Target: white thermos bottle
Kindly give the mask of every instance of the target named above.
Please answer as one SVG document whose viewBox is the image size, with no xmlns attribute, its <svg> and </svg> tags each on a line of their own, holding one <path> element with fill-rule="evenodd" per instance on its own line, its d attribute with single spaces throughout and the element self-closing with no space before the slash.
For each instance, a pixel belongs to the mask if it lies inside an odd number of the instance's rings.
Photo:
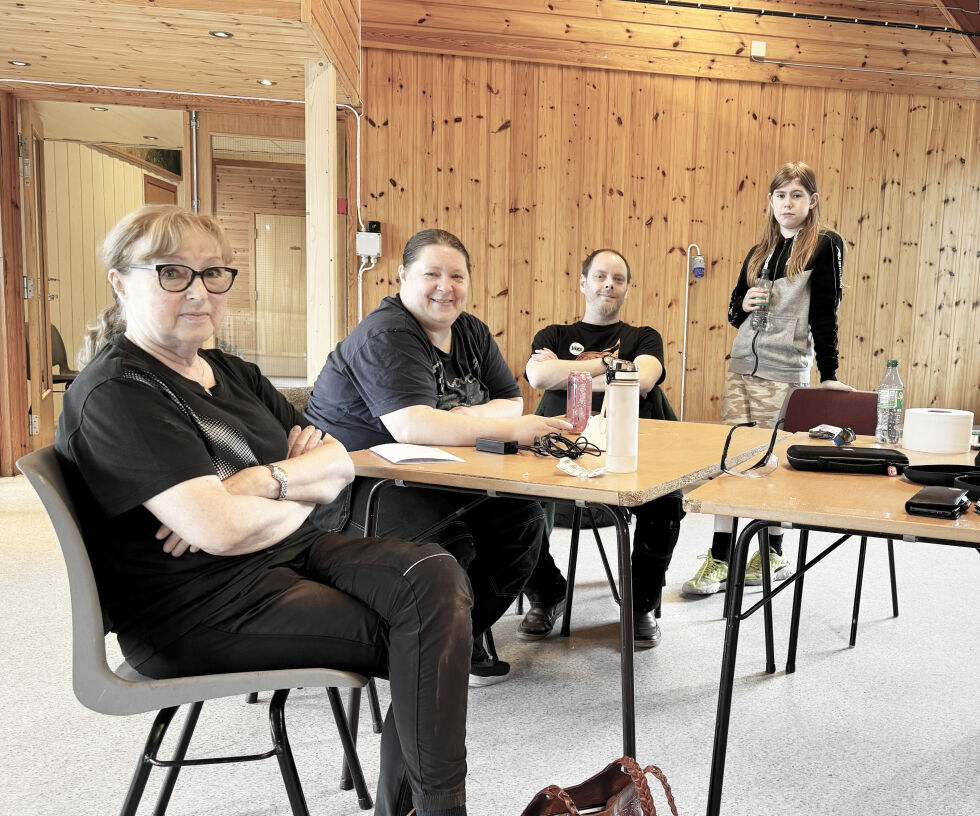
<svg viewBox="0 0 980 816">
<path fill-rule="evenodd" d="M 634 364 L 627 361 L 615 360 L 613 366 L 607 370 L 607 436 L 606 467 L 609 472 L 627 473 L 637 471 L 638 462 L 639 373 Z"/>
</svg>

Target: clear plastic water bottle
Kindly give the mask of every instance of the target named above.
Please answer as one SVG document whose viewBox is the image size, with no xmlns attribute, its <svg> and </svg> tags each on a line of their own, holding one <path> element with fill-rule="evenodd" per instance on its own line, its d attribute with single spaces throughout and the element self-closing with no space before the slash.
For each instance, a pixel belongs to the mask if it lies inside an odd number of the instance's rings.
<svg viewBox="0 0 980 816">
<path fill-rule="evenodd" d="M 878 386 L 876 441 L 880 443 L 893 445 L 898 443 L 900 439 L 900 433 L 899 428 L 901 421 L 904 397 L 904 386 L 898 372 L 898 360 L 888 360 L 885 374 Z"/>
<path fill-rule="evenodd" d="M 772 324 L 770 311 L 772 299 L 772 292 L 773 282 L 769 267 L 763 267 L 760 271 L 756 286 L 764 290 L 766 294 L 766 298 L 764 302 L 760 304 L 759 309 L 753 312 L 751 318 L 751 326 L 752 330 L 767 332 L 771 329 Z"/>
</svg>

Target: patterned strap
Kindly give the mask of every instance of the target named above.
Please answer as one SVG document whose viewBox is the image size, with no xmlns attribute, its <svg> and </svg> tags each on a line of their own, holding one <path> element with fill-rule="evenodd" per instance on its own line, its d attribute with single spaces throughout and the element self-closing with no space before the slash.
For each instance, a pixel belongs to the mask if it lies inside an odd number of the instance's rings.
<svg viewBox="0 0 980 816">
<path fill-rule="evenodd" d="M 552 796 L 561 800 L 566 807 L 569 816 L 581 816 L 575 804 L 565 790 L 558 786 L 554 785 L 550 785 L 542 790 L 541 793 L 547 796 Z"/>
<path fill-rule="evenodd" d="M 675 816 L 679 816 L 672 792 L 665 776 L 659 767 L 651 765 L 642 770 L 633 758 L 624 756 L 618 762 L 630 776 L 637 791 L 643 810 L 644 816 L 657 816 L 656 808 L 645 774 L 650 773 L 659 779 L 664 789 L 671 812 Z"/>
</svg>

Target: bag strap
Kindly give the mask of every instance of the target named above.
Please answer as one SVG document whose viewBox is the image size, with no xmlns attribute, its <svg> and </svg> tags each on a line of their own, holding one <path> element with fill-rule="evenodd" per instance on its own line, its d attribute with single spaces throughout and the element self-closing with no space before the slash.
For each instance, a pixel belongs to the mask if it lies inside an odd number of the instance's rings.
<svg viewBox="0 0 980 816">
<path fill-rule="evenodd" d="M 547 796 L 551 796 L 560 799 L 567 809 L 568 816 L 580 816 L 579 811 L 573 801 L 564 789 L 556 785 L 551 785 L 541 790 L 539 796 L 543 794 Z"/>
<path fill-rule="evenodd" d="M 655 776 L 663 786 L 670 809 L 673 816 L 679 816 L 672 792 L 665 776 L 659 767 L 650 765 L 642 769 L 632 757 L 624 756 L 618 762 L 630 776 L 636 789 L 642 805 L 644 816 L 657 816 L 656 807 L 645 774 L 649 773 Z"/>
</svg>

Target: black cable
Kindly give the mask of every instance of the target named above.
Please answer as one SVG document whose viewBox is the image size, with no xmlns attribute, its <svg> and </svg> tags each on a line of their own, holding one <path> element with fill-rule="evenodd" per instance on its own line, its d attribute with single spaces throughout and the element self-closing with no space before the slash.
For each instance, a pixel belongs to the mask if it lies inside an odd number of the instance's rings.
<svg viewBox="0 0 980 816">
<path fill-rule="evenodd" d="M 744 14 L 762 17 L 789 18 L 872 27 L 884 27 L 931 32 L 956 34 L 968 37 L 980 37 L 980 32 L 969 31 L 946 26 L 937 26 L 840 16 L 767 9 L 739 7 L 724 3 L 699 2 L 695 0 L 625 0 L 625 2 L 672 7 L 677 7 L 707 11 Z"/>
<path fill-rule="evenodd" d="M 559 459 L 566 458 L 574 460 L 584 455 L 601 456 L 601 451 L 597 446 L 591 443 L 584 437 L 580 436 L 574 441 L 567 438 L 558 433 L 552 433 L 541 437 L 536 437 L 534 445 L 518 445 L 518 449 L 529 451 L 541 456 L 551 456 Z"/>
</svg>

